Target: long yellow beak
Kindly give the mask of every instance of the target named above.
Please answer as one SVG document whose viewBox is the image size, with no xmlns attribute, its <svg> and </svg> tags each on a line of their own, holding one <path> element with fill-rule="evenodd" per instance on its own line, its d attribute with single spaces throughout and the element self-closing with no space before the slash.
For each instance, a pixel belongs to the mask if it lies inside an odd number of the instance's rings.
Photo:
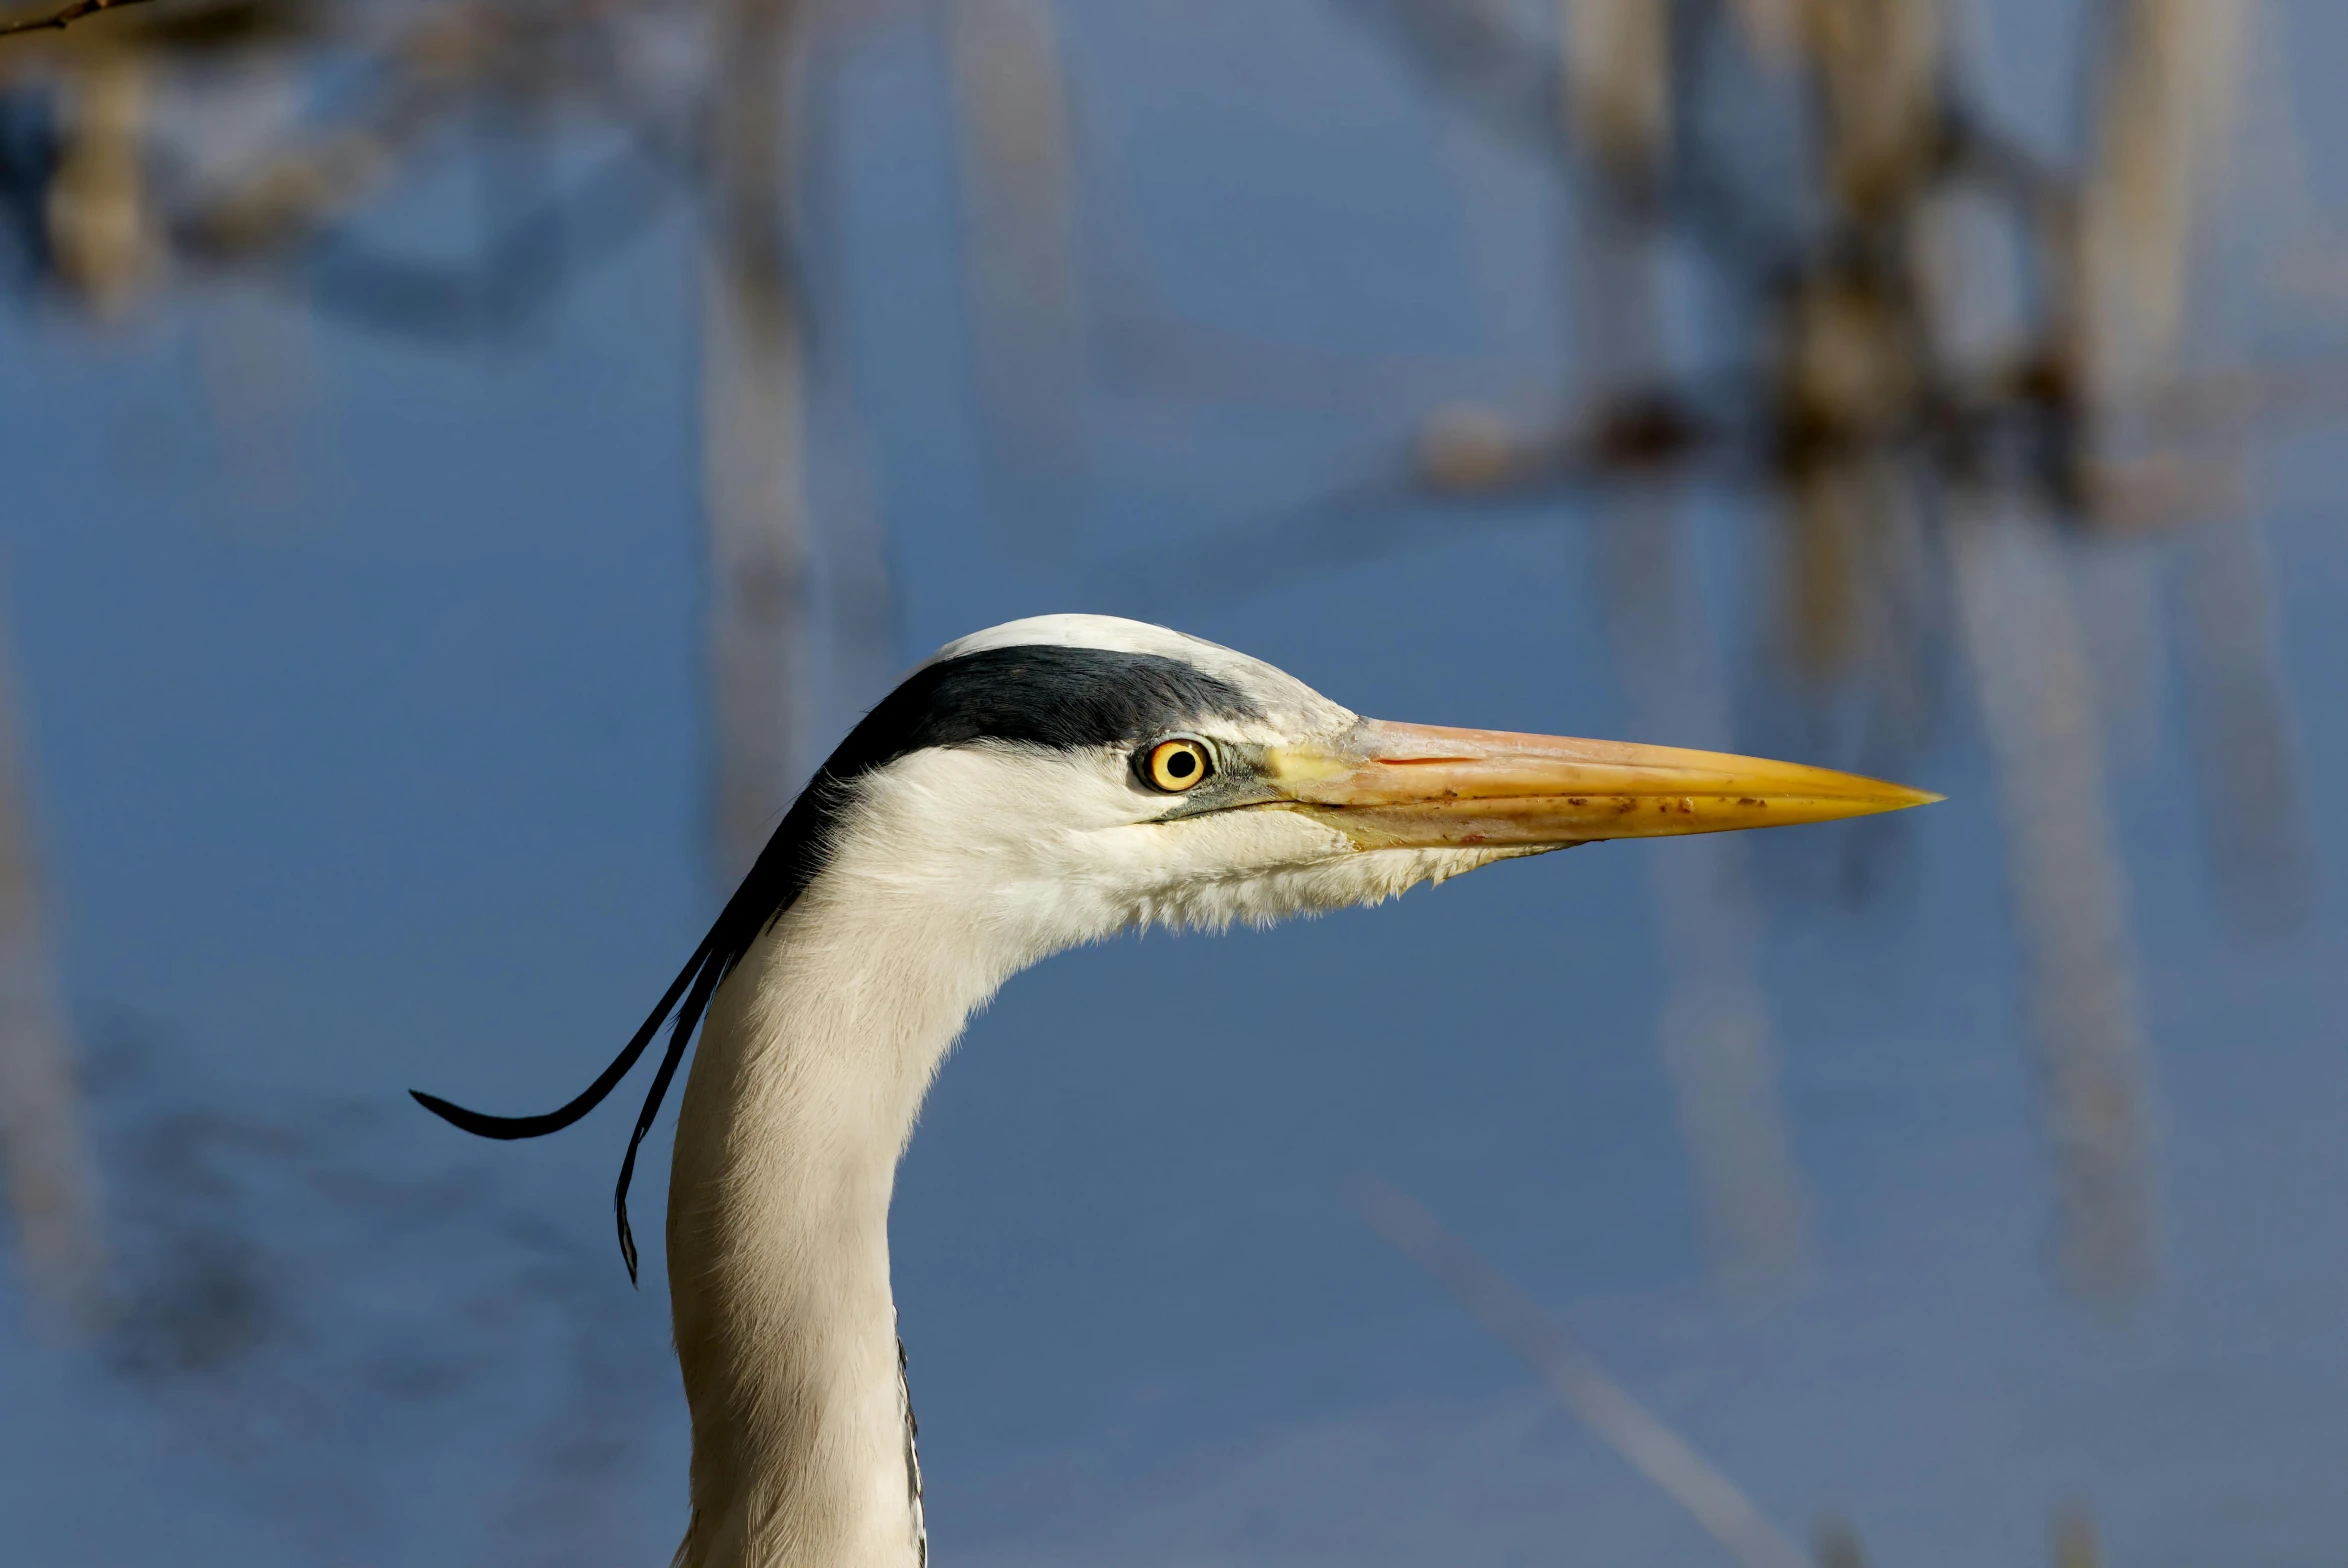
<svg viewBox="0 0 2348 1568">
<path fill-rule="evenodd" d="M 1365 721 L 1334 746 L 1277 748 L 1265 759 L 1271 782 L 1307 813 L 1342 830 L 1366 848 L 1417 846 L 1559 846 L 1609 839 L 1671 836 L 1825 821 L 1902 809 L 1941 800 L 1937 794 L 1830 770 L 1721 753 L 1593 740 Z"/>
</svg>

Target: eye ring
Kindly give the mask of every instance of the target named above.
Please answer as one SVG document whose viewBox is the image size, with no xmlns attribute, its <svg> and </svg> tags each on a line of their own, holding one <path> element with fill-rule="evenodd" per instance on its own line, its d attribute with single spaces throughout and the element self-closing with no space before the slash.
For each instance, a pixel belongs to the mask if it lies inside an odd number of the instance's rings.
<svg viewBox="0 0 2348 1568">
<path fill-rule="evenodd" d="M 1204 741 L 1191 736 L 1174 736 L 1158 741 L 1139 759 L 1141 775 L 1151 787 L 1165 793 L 1187 792 L 1211 777 L 1215 770 L 1213 751 Z"/>
</svg>

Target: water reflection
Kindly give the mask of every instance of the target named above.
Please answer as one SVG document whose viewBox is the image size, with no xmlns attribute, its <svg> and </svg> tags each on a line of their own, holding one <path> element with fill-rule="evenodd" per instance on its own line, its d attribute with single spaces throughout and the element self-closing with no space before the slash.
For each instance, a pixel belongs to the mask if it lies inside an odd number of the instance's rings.
<svg viewBox="0 0 2348 1568">
<path fill-rule="evenodd" d="M 2194 379 L 2181 352 L 2199 206 L 2226 157 L 2250 7 L 2141 1 L 2091 17 L 2089 156 L 2076 175 L 2005 137 L 1975 99 L 1947 9 L 1924 2 L 1637 8 L 1573 0 L 1562 8 L 1557 160 L 1576 199 L 1579 411 L 1564 431 L 1510 438 L 1505 417 L 1431 424 L 1415 484 L 1434 494 L 1554 490 L 1569 479 L 1648 487 L 1724 458 L 1774 492 L 1787 524 L 1770 536 L 1786 690 L 1767 695 L 1820 709 L 1857 703 L 1866 715 L 1847 766 L 1897 774 L 1918 742 L 1940 640 L 1956 645 L 1997 764 L 2056 1181 L 2057 1254 L 2064 1277 L 2091 1298 L 2124 1302 L 2156 1277 L 2160 1235 L 2148 1074 L 2123 871 L 2108 830 L 2104 709 L 2141 707 L 2149 642 L 2121 625 L 2118 691 L 2099 692 L 2075 585 L 2099 536 L 2199 518 L 2215 500 L 2162 407 Z M 2288 697 L 2277 668 L 2255 530 L 2229 523 L 2198 530 L 2179 569 L 2177 657 L 2188 693 L 2215 878 L 2244 927 L 2288 930 L 2309 896 Z M 1450 4 L 1360 9 L 1436 90 L 1540 145 L 1539 82 L 1462 65 L 1543 47 L 1512 7 Z M 1645 632 L 1618 643 L 1618 662 L 1641 718 L 1701 744 L 1719 738 L 1699 711 L 1707 681 L 1687 667 L 1653 678 Z M 1684 333 L 1710 341 L 1668 365 L 1651 321 L 1666 242 L 1704 267 L 1712 293 Z M 1667 952 L 1708 951 L 1705 926 L 1740 898 L 1678 899 L 1658 888 L 1659 940 Z M 1654 593 L 1601 571 L 1591 588 L 1615 624 Z M 1685 1017 L 1718 978 L 1680 973 L 1667 1016 Z M 1750 1139 L 1718 1132 L 1696 1138 L 1699 1165 Z M 1666 528 L 1669 509 L 1648 508 L 1647 533 Z"/>
<path fill-rule="evenodd" d="M 102 1029 L 87 1061 L 119 1257 L 94 1345 L 103 1364 L 170 1426 L 202 1483 L 252 1512 L 305 1561 L 342 1561 L 355 1538 L 391 1559 L 611 1564 L 646 1560 L 654 1551 L 629 1494 L 660 1423 L 646 1421 L 674 1377 L 659 1346 L 642 1336 L 636 1299 L 611 1279 L 601 1250 L 551 1229 L 481 1161 L 415 1170 L 383 1104 L 241 1109 L 191 1071 L 184 1052 L 150 1026 L 116 1018 Z M 417 1518 L 405 1493 L 449 1462 L 477 1465 L 490 1484 L 477 1514 L 459 1521 Z"/>
<path fill-rule="evenodd" d="M 2297 738 L 2247 442 L 2250 426 L 2337 395 L 2328 366 L 2261 367 L 2244 332 L 2202 322 L 2205 294 L 2268 274 L 2207 242 L 2253 112 L 2288 125 L 2288 10 L 2241 0 L 2112 0 L 2027 30 L 2079 29 L 2075 158 L 2007 129 L 1986 87 L 2017 18 L 1995 7 L 1911 0 L 1345 0 L 1330 9 L 1444 113 L 1546 170 L 1559 211 L 1531 263 L 1568 343 L 1500 366 L 1324 355 L 1181 319 L 1146 247 L 1116 223 L 1118 162 L 1088 143 L 1078 18 L 1041 0 L 965 0 L 939 8 L 785 0 L 396 4 L 228 0 L 103 16 L 0 53 L 0 210 L 27 310 L 63 308 L 96 331 L 169 312 L 216 279 L 348 318 L 430 345 L 509 344 L 542 327 L 564 290 L 685 203 L 697 204 L 699 499 L 708 558 L 709 864 L 721 884 L 753 855 L 832 722 L 892 663 L 890 550 L 876 523 L 851 351 L 837 93 L 865 36 L 923 29 L 955 147 L 972 406 L 1007 543 L 1160 615 L 1485 527 L 1568 516 L 1636 734 L 1689 745 L 1744 745 L 1901 777 L 1949 732 L 1976 726 L 1994 766 L 2037 1081 L 2056 1272 L 2083 1299 L 2117 1311 L 2159 1285 L 2164 1245 L 2157 1110 L 2128 874 L 2110 812 L 2117 777 L 2151 742 L 2170 669 L 2200 785 L 2210 885 L 2234 928 L 2262 939 L 2300 928 L 2316 894 Z M 108 1365 L 212 1435 L 300 1461 L 312 1438 L 364 1439 L 356 1409 L 318 1407 L 299 1358 L 347 1336 L 299 1282 L 421 1225 L 527 1232 L 473 1186 L 371 1187 L 362 1148 L 197 1106 L 129 1054 L 88 1067 L 96 1107 L 77 1109 L 32 874 L 29 777 L 11 706 L 0 702 L 0 1152 L 28 1271 L 67 1301 L 113 1301 Z M 1900 885 L 1898 820 L 1812 846 L 1712 840 L 1646 863 L 1667 994 L 1655 1023 L 1717 1272 L 1773 1291 L 1799 1284 L 1811 1260 L 1811 1208 L 1781 1090 L 1765 916 L 1801 885 L 1860 901 Z M 1166 542 L 1124 537 L 1094 515 L 1093 402 L 1105 382 L 1190 406 L 1247 394 L 1411 427 L 1378 464 L 1328 476 L 1322 500 Z M 575 1350 L 511 1529 L 552 1561 L 596 1556 L 591 1495 L 626 1455 L 620 1396 L 589 1373 L 623 1341 L 558 1243 L 539 1235 L 480 1309 L 510 1339 L 527 1319 Z M 452 1400 L 467 1371 L 409 1343 L 413 1322 L 357 1355 L 390 1401 Z M 1691 511 L 1723 499 L 1753 525 L 1732 611 L 1708 599 L 1693 564 Z M 285 412 L 284 383 L 263 372 L 215 379 L 222 427 L 265 431 Z M 259 1184 L 311 1194 L 307 1239 L 269 1233 L 237 1194 Z M 121 1253 L 109 1286 L 83 1122 L 95 1120 Z M 379 1509 L 321 1463 L 312 1479 L 336 1509 Z M 2060 1562 L 2096 1560 L 2084 1517 L 2057 1530 Z M 1860 1562 L 1855 1533 L 1827 1528 L 1819 1561 Z M 419 187 L 465 216 L 413 215 Z"/>
</svg>

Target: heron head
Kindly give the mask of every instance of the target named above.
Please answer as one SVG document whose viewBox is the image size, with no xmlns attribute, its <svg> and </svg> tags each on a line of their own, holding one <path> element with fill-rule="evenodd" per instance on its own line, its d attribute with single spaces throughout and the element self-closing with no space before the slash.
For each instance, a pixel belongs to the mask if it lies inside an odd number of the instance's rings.
<svg viewBox="0 0 2348 1568">
<path fill-rule="evenodd" d="M 946 1032 L 1011 973 L 1059 949 L 1149 923 L 1216 927 L 1375 901 L 1494 862 L 1611 838 L 1656 837 L 1818 821 L 1899 809 L 1939 797 L 1848 774 L 1701 751 L 1365 720 L 1262 661 L 1164 628 L 1106 617 L 1065 615 L 1011 622 L 947 645 L 865 716 L 818 772 L 649 1017 L 596 1081 L 556 1112 L 522 1117 L 489 1116 L 417 1091 L 424 1107 L 469 1132 L 498 1139 L 537 1137 L 573 1124 L 607 1097 L 666 1025 L 671 1035 L 623 1160 L 614 1202 L 623 1257 L 637 1268 L 625 1203 L 636 1154 L 694 1031 L 729 975 L 764 944 L 763 982 L 944 991 Z"/>
<path fill-rule="evenodd" d="M 1937 796 L 1828 770 L 1673 748 L 1366 720 L 1263 661 L 1164 628 L 1107 617 L 1062 615 L 1012 622 L 947 645 L 878 706 L 827 767 L 838 813 L 822 852 L 841 885 L 897 887 L 914 903 L 989 923 L 1028 957 L 1139 924 L 1227 925 L 1370 902 L 1497 861 L 1606 839 L 1667 836 L 1809 822 L 1901 809 Z"/>
</svg>

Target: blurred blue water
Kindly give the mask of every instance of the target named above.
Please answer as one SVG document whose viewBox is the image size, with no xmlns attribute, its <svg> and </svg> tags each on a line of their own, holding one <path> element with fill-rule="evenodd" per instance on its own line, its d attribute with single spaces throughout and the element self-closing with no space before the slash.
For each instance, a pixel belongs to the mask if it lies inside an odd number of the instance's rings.
<svg viewBox="0 0 2348 1568">
<path fill-rule="evenodd" d="M 1424 1198 L 1793 1529 L 1837 1509 L 1894 1565 L 2040 1561 L 2049 1509 L 2085 1497 L 2122 1564 L 2310 1561 L 2348 1541 L 2348 1244 L 2334 1195 L 2348 1187 L 2339 900 L 2281 944 L 2249 945 L 2219 927 L 2200 864 L 2192 776 L 2175 736 L 2114 777 L 2163 1113 L 2168 1275 L 2153 1299 L 2112 1320 L 2065 1298 L 2045 1265 L 2049 1209 L 1986 763 L 1961 707 L 1914 779 L 1953 798 L 1913 821 L 1910 871 L 1862 911 L 1773 903 L 1766 955 L 1796 1154 L 1816 1207 L 1811 1281 L 1788 1299 L 1755 1302 L 1714 1288 L 1654 1025 L 1662 994 L 1640 861 L 1684 846 L 1611 846 L 1499 869 L 1388 908 L 1222 939 L 1152 937 L 1067 956 L 1013 982 L 946 1069 L 901 1178 L 895 1264 L 941 1562 L 1703 1562 L 1715 1551 L 1344 1208 L 1343 1179 L 1373 1170 Z M 106 339 L 23 310 L 0 319 L 6 609 L 27 700 L 60 957 L 82 1033 L 135 1081 L 106 1136 L 147 1138 L 175 1104 L 308 1129 L 297 1146 L 227 1138 L 286 1327 L 266 1401 L 201 1365 L 147 1378 L 26 1329 L 0 1341 L 0 1511 L 29 1562 L 659 1561 L 681 1523 L 683 1436 L 658 1288 L 632 1295 L 608 1249 L 604 1200 L 625 1118 L 486 1153 L 404 1106 L 411 1083 L 498 1108 L 552 1103 L 606 1058 L 690 948 L 718 895 L 699 875 L 704 748 L 689 235 L 672 224 L 590 280 L 523 341 L 454 354 L 321 327 L 296 499 L 258 508 L 208 422 L 195 317 L 231 308 L 214 296 Z M 1299 351 L 1382 359 L 1470 350 L 1538 371 L 1550 339 L 1479 317 L 1437 120 L 1362 40 L 1317 7 L 1197 11 L 1156 3 L 1068 18 L 1091 147 L 1174 312 Z M 1377 457 L 1405 425 L 1268 397 L 1102 396 L 1082 547 L 1046 562 L 1016 548 L 991 495 L 969 388 L 948 134 L 934 49 L 887 32 L 856 57 L 845 101 L 841 346 L 870 432 L 898 581 L 900 663 L 972 627 L 1047 609 L 1133 610 L 1146 589 L 1104 562 L 1205 536 Z M 1433 722 L 1614 735 L 1625 718 L 1589 597 L 1585 518 L 1564 509 L 1394 557 L 1252 589 L 1148 608 L 1274 661 L 1363 712 Z M 2338 445 L 2321 429 L 2256 454 L 2309 779 L 2348 759 Z M 530 1455 L 587 1433 L 609 1517 L 575 1539 L 543 1530 Z M 1699 557 L 1731 582 L 1761 508 L 1723 501 L 1692 517 Z M 561 1275 L 543 1322 L 491 1289 L 543 1287 L 537 1258 Z M 2344 844 L 2319 814 L 2315 851 L 2336 883 Z M 833 733 L 874 693 L 839 691 Z"/>
</svg>

